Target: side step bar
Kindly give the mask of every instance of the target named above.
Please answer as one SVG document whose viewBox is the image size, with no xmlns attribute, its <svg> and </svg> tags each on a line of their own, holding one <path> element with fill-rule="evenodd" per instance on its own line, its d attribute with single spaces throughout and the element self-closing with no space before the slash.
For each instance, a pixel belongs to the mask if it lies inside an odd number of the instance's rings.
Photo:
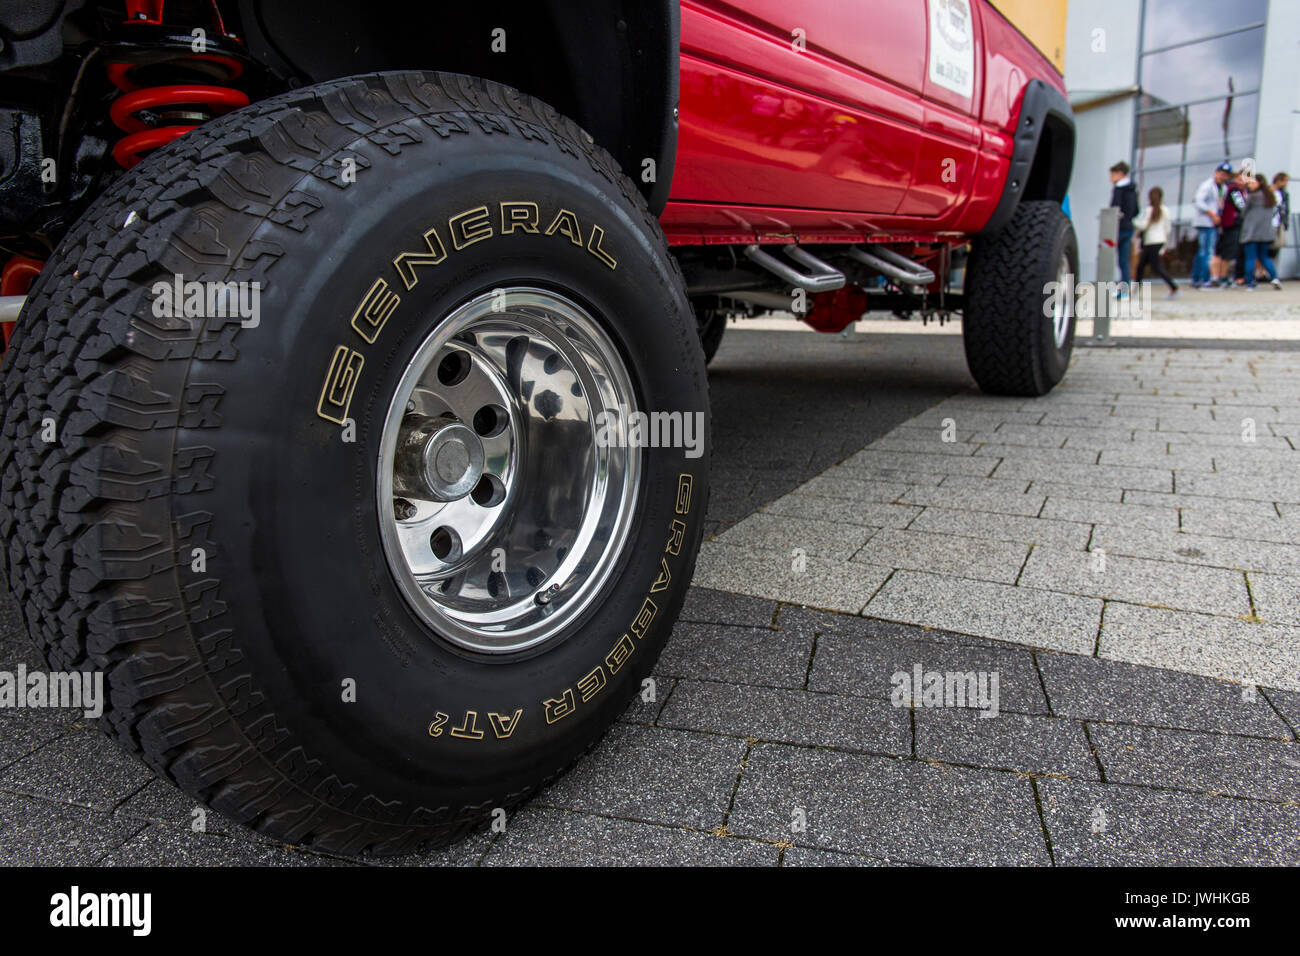
<svg viewBox="0 0 1300 956">
<path fill-rule="evenodd" d="M 886 248 L 879 248 L 876 253 L 869 253 L 862 249 L 855 247 L 849 249 L 847 254 L 857 261 L 874 269 L 901 284 L 915 286 L 927 286 L 935 281 L 935 274 L 930 270 L 923 267 L 898 253 Z"/>
<path fill-rule="evenodd" d="M 755 243 L 745 248 L 746 257 L 792 286 L 816 293 L 840 289 L 847 283 L 844 274 L 795 244 L 788 244 L 783 247 L 785 255 L 813 271 L 809 274 L 802 273 L 764 251 Z"/>
</svg>

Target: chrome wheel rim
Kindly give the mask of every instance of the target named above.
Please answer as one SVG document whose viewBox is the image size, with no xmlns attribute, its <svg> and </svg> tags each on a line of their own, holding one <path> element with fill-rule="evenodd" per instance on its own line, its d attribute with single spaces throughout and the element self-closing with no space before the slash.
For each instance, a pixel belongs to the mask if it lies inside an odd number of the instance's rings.
<svg viewBox="0 0 1300 956">
<path fill-rule="evenodd" d="M 626 440 L 629 417 L 638 409 L 629 373 L 612 340 L 590 313 L 562 294 L 534 287 L 512 287 L 481 295 L 453 311 L 423 340 L 404 371 L 385 417 L 377 466 L 378 515 L 386 560 L 408 604 L 436 634 L 464 648 L 489 654 L 518 651 L 567 636 L 576 620 L 605 589 L 629 534 L 640 479 L 640 455 Z"/>
<path fill-rule="evenodd" d="M 1064 349 L 1073 314 L 1074 277 L 1070 270 L 1070 264 L 1067 256 L 1063 256 L 1058 266 L 1057 279 L 1057 288 L 1067 292 L 1055 297 L 1053 304 L 1053 331 L 1055 344 L 1058 350 Z"/>
</svg>

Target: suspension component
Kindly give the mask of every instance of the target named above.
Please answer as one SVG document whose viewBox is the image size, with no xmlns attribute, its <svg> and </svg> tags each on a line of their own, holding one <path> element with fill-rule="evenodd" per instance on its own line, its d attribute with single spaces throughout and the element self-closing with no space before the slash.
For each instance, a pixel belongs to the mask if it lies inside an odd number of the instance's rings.
<svg viewBox="0 0 1300 956">
<path fill-rule="evenodd" d="M 250 104 L 250 96 L 230 85 L 243 73 L 246 58 L 237 38 L 227 34 L 214 5 L 212 29 L 215 35 L 174 34 L 161 24 L 162 0 L 138 0 L 128 5 L 129 19 L 121 30 L 124 42 L 114 43 L 105 51 L 106 75 L 120 93 L 109 108 L 113 123 L 127 134 L 114 145 L 112 156 L 125 169 L 140 163 L 144 154 L 185 134 L 204 121 Z"/>
<path fill-rule="evenodd" d="M 8 259 L 0 273 L 0 331 L 3 341 L 2 353 L 7 348 L 15 326 L 16 315 L 11 318 L 7 313 L 9 303 L 19 303 L 42 268 L 44 264 L 41 260 L 22 255 L 13 255 Z"/>
</svg>

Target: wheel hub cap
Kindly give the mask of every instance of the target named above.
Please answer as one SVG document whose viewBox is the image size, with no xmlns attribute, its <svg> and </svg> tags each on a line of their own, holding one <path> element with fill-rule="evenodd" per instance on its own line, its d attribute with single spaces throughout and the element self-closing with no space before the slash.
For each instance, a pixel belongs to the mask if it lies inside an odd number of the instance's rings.
<svg viewBox="0 0 1300 956">
<path fill-rule="evenodd" d="M 378 513 L 385 557 L 405 599 L 421 619 L 441 637 L 473 651 L 500 653 L 524 649 L 567 634 L 608 584 L 629 534 L 640 477 L 640 455 L 626 440 L 630 414 L 639 408 L 628 372 L 613 341 L 589 312 L 566 297 L 548 290 L 518 287 L 480 296 L 447 315 L 419 347 L 402 375 L 386 416 L 377 466 Z"/>
</svg>

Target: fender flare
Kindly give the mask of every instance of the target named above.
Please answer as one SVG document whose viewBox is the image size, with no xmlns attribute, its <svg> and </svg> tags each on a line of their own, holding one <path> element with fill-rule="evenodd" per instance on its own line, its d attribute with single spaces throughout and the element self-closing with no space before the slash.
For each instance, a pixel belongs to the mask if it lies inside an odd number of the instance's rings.
<svg viewBox="0 0 1300 956">
<path fill-rule="evenodd" d="M 1026 85 L 1017 122 L 1012 158 L 999 203 L 980 234 L 985 235 L 1001 231 L 1010 221 L 1022 199 L 1049 199 L 1061 202 L 1066 196 L 1074 159 L 1075 129 L 1073 112 L 1066 97 L 1057 89 L 1041 79 L 1033 79 Z M 1040 145 L 1044 150 L 1040 156 Z"/>
</svg>

